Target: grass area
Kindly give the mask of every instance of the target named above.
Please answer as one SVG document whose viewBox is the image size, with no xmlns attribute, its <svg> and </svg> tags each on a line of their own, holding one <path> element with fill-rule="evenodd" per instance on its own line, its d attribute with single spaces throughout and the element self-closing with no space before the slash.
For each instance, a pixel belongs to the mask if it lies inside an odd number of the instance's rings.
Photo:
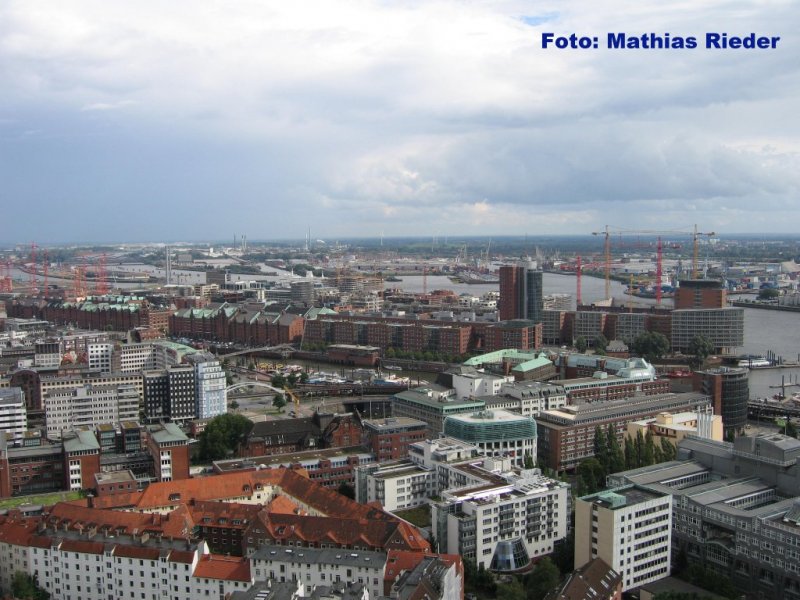
<svg viewBox="0 0 800 600">
<path fill-rule="evenodd" d="M 431 515 L 429 506 L 427 504 L 416 508 L 399 511 L 394 511 L 394 514 L 401 518 L 410 522 L 418 527 L 429 527 L 431 524 Z"/>
<path fill-rule="evenodd" d="M 24 504 L 28 504 L 48 506 L 64 501 L 71 501 L 79 499 L 83 496 L 80 491 L 73 491 L 71 492 L 58 492 L 46 494 L 23 496 L 8 498 L 0 501 L 0 509 L 5 509 L 14 508 Z"/>
</svg>

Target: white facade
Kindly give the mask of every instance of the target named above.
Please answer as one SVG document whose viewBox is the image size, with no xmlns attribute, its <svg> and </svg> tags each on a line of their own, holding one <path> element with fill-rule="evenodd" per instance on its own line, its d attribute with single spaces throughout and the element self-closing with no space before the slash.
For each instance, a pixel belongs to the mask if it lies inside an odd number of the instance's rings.
<svg viewBox="0 0 800 600">
<path fill-rule="evenodd" d="M 370 551 L 354 551 L 343 549 L 308 548 L 304 547 L 290 548 L 283 546 L 264 544 L 251 557 L 251 572 L 256 582 L 271 579 L 277 582 L 299 582 L 305 587 L 306 595 L 310 594 L 315 586 L 328 586 L 338 582 L 351 583 L 362 583 L 368 589 L 370 598 L 375 598 L 383 595 L 384 576 L 387 558 L 386 553 Z"/>
<path fill-rule="evenodd" d="M 88 361 L 90 369 L 97 369 L 105 373 L 110 373 L 112 370 L 112 360 L 114 349 L 114 345 L 110 343 L 93 343 L 88 345 Z"/>
<path fill-rule="evenodd" d="M 567 405 L 567 394 L 564 388 L 556 384 L 531 381 L 524 381 L 505 384 L 502 386 L 500 394 L 494 399 L 487 403 L 487 408 L 501 408 L 520 413 L 524 416 L 535 417 L 542 411 L 557 409 Z"/>
<path fill-rule="evenodd" d="M 575 566 L 579 567 L 598 556 L 623 577 L 623 592 L 670 575 L 671 561 L 672 499 L 670 495 L 657 493 L 635 486 L 625 486 L 576 499 L 575 548 Z"/>
<path fill-rule="evenodd" d="M 468 398 L 478 396 L 493 396 L 499 393 L 503 385 L 514 381 L 514 376 L 500 376 L 476 370 L 474 373 L 454 373 L 452 376 L 453 388 L 455 389 L 457 398 Z"/>
<path fill-rule="evenodd" d="M 15 387 L 0 388 L 0 430 L 8 433 L 7 438 L 12 438 L 16 442 L 21 441 L 27 428 L 27 414 L 24 393 L 21 388 Z"/>
<path fill-rule="evenodd" d="M 529 470 L 518 474 L 496 475 L 479 485 L 442 491 L 442 501 L 432 503 L 432 518 L 434 534 L 443 546 L 440 551 L 460 555 L 487 569 L 509 571 L 524 567 L 532 560 L 552 552 L 556 542 L 565 538 L 567 533 L 569 486 L 565 483 L 542 476 L 538 470 Z"/>
<path fill-rule="evenodd" d="M 169 547 L 160 548 L 151 544 L 113 545 L 114 538 L 105 538 L 101 535 L 90 539 L 52 539 L 52 545 L 39 544 L 28 546 L 0 540 L 0 587 L 7 591 L 11 589 L 11 581 L 15 572 L 20 571 L 36 577 L 38 584 L 56 600 L 193 600 L 197 598 L 222 599 L 234 592 L 248 589 L 253 582 L 195 576 L 195 569 L 207 551 L 204 541 L 188 553 L 182 550 L 178 560 Z"/>
<path fill-rule="evenodd" d="M 139 420 L 139 394 L 136 386 L 100 386 L 84 385 L 70 389 L 53 391 L 44 395 L 44 402 L 47 437 L 51 439 L 60 439 L 63 431 L 83 427 L 95 428 L 98 424 L 115 423 L 127 420 Z"/>
<path fill-rule="evenodd" d="M 196 418 L 201 419 L 212 418 L 227 412 L 226 374 L 217 360 L 195 363 L 196 407 Z"/>
<path fill-rule="evenodd" d="M 360 480 L 356 478 L 357 487 L 364 486 L 363 496 L 357 495 L 358 500 L 364 502 L 379 502 L 386 511 L 402 510 L 427 504 L 428 499 L 436 494 L 436 487 L 437 474 L 435 470 L 426 470 L 406 460 L 400 462 L 379 467 L 370 465 L 360 468 L 371 473 Z"/>
</svg>

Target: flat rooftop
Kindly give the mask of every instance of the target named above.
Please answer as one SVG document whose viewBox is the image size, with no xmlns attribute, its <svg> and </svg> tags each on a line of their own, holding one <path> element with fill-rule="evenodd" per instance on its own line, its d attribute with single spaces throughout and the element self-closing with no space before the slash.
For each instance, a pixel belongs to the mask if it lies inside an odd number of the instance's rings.
<svg viewBox="0 0 800 600">
<path fill-rule="evenodd" d="M 345 458 L 353 456 L 373 457 L 371 453 L 359 446 L 336 448 L 321 450 L 313 450 L 240 459 L 231 459 L 215 461 L 212 465 L 220 472 L 227 472 L 254 468 L 258 466 L 274 467 L 286 464 L 296 464 L 311 463 L 323 460 L 332 460 L 338 458 Z"/>
</svg>

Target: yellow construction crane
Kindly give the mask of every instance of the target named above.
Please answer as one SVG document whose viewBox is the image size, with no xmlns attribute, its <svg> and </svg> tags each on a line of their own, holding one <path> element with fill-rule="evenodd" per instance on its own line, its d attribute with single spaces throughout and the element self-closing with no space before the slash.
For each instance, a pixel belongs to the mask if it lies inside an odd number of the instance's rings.
<svg viewBox="0 0 800 600">
<path fill-rule="evenodd" d="M 603 235 L 605 239 L 604 244 L 605 290 L 605 299 L 611 299 L 610 284 L 611 258 L 610 255 L 610 236 L 609 227 L 607 224 L 604 231 L 600 232 L 592 232 L 592 235 L 597 235 L 595 236 Z"/>
<path fill-rule="evenodd" d="M 300 408 L 300 398 L 296 393 L 289 389 L 284 389 L 285 395 L 289 397 L 293 403 L 296 411 Z"/>
<path fill-rule="evenodd" d="M 692 279 L 698 279 L 698 241 L 700 236 L 706 236 L 710 237 L 716 235 L 715 232 L 708 232 L 706 233 L 697 231 L 697 226 L 695 223 L 693 234 L 693 248 L 692 271 Z"/>
</svg>

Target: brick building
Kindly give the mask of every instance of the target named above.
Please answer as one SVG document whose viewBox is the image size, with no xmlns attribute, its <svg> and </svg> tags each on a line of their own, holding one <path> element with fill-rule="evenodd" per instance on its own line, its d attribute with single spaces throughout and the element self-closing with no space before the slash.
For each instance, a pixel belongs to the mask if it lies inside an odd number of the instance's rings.
<svg viewBox="0 0 800 600">
<path fill-rule="evenodd" d="M 703 394 L 690 392 L 677 394 L 664 394 L 652 396 L 638 396 L 606 402 L 599 402 L 563 407 L 559 409 L 540 412 L 536 419 L 538 430 L 538 457 L 547 466 L 555 471 L 574 470 L 582 460 L 594 456 L 594 443 L 595 431 L 598 426 L 605 431 L 609 424 L 613 426 L 621 444 L 626 434 L 628 423 L 647 417 L 652 417 L 662 412 L 676 412 L 706 410 L 710 403 L 709 397 Z"/>
<path fill-rule="evenodd" d="M 365 446 L 371 449 L 379 462 L 403 459 L 407 457 L 409 444 L 426 439 L 427 423 L 416 419 L 401 417 L 380 419 L 368 419 L 363 421 Z"/>
</svg>

